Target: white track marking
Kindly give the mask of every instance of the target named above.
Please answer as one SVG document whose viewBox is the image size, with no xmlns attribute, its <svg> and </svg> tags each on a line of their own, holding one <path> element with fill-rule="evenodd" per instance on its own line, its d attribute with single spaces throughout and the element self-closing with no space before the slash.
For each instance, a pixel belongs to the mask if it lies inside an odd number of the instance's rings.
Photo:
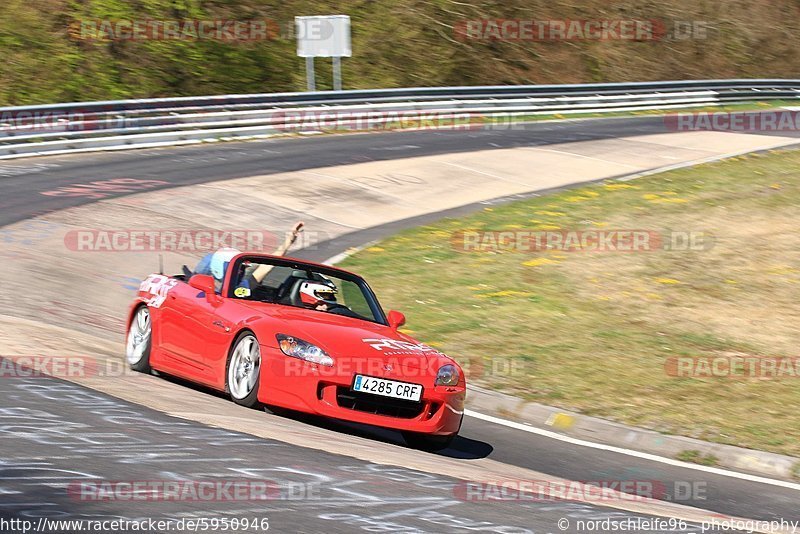
<svg viewBox="0 0 800 534">
<path fill-rule="evenodd" d="M 596 161 L 607 164 L 620 166 L 635 169 L 640 169 L 641 167 L 633 165 L 611 161 L 612 160 L 603 159 L 572 152 L 554 149 L 550 149 L 538 147 L 522 147 L 527 150 L 535 150 L 535 151 L 552 153 Z"/>
<path fill-rule="evenodd" d="M 446 165 L 462 169 L 466 171 L 490 177 L 499 180 L 525 186 L 531 186 L 531 184 L 495 174 L 452 162 L 444 161 L 440 163 Z"/>
<path fill-rule="evenodd" d="M 800 484 L 726 470 L 718 468 L 694 464 L 642 452 L 592 442 L 566 436 L 550 431 L 468 410 L 464 410 L 465 415 L 496 424 L 558 440 L 580 446 L 622 454 L 646 460 L 708 473 L 786 488 L 800 491 Z"/>
</svg>

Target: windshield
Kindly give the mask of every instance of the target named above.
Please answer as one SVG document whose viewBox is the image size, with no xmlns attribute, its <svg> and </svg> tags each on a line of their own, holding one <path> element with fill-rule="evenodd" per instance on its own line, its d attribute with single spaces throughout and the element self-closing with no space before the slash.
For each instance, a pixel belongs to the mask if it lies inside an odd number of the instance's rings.
<svg viewBox="0 0 800 534">
<path fill-rule="evenodd" d="M 234 299 L 257 301 L 302 308 L 326 313 L 335 314 L 382 324 L 386 324 L 385 316 L 374 295 L 364 280 L 359 277 L 334 270 L 321 268 L 289 260 L 244 257 L 236 262 L 227 296 Z"/>
</svg>

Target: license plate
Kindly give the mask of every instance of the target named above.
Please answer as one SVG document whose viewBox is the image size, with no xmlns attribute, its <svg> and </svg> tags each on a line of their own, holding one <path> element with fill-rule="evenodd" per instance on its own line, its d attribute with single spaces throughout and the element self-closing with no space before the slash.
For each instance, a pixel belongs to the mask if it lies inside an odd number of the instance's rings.
<svg viewBox="0 0 800 534">
<path fill-rule="evenodd" d="M 413 401 L 420 401 L 423 389 L 422 385 L 402 382 L 360 375 L 356 375 L 352 390 L 392 398 Z"/>
</svg>

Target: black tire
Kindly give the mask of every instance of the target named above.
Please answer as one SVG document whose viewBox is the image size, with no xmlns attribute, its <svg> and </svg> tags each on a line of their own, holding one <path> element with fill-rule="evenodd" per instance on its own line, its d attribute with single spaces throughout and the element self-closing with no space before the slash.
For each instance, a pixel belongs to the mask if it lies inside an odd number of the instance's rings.
<svg viewBox="0 0 800 534">
<path fill-rule="evenodd" d="M 152 370 L 149 362 L 152 345 L 152 321 L 148 307 L 145 305 L 141 305 L 135 311 L 128 327 L 128 332 L 126 336 L 126 359 L 131 369 L 135 371 L 150 374 Z"/>
<path fill-rule="evenodd" d="M 225 390 L 230 396 L 235 403 L 248 408 L 255 408 L 260 406 L 257 396 L 260 383 L 260 366 L 261 362 L 260 349 L 254 333 L 249 331 L 244 331 L 237 336 L 230 349 L 226 365 L 225 382 Z M 248 350 L 254 347 L 258 355 L 256 364 L 248 371 L 255 373 L 253 381 L 248 381 L 246 389 L 242 389 L 241 384 L 235 383 L 231 384 L 231 379 L 236 377 L 231 373 L 238 370 L 235 368 L 231 369 L 233 365 L 238 367 L 239 359 L 244 355 L 236 352 L 247 339 L 253 344 Z"/>
<path fill-rule="evenodd" d="M 263 405 L 264 412 L 269 414 L 274 415 L 281 417 L 290 417 L 294 413 L 292 410 L 272 405 Z"/>
<path fill-rule="evenodd" d="M 431 452 L 435 452 L 443 450 L 449 447 L 457 435 L 457 433 L 449 435 L 433 435 L 410 432 L 403 432 L 402 434 L 408 446 L 412 448 Z"/>
</svg>

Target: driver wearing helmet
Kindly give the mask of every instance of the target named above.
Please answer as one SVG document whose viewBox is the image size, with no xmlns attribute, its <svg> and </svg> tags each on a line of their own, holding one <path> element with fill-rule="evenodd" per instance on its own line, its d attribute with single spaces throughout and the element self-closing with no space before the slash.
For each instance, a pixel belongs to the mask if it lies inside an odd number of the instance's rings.
<svg viewBox="0 0 800 534">
<path fill-rule="evenodd" d="M 221 292 L 224 279 L 227 268 L 231 260 L 237 255 L 241 253 L 238 249 L 230 248 L 221 248 L 212 254 L 208 254 L 200 261 L 195 270 L 195 274 L 207 274 L 213 276 L 215 283 L 215 289 L 217 293 Z"/>
<path fill-rule="evenodd" d="M 334 282 L 327 279 L 321 280 L 308 280 L 301 283 L 299 290 L 299 297 L 303 305 L 307 308 L 355 318 L 364 318 L 345 305 L 337 302 L 337 296 L 338 290 Z"/>
<path fill-rule="evenodd" d="M 334 308 L 341 307 L 336 300 L 338 290 L 333 282 L 327 281 L 306 281 L 301 283 L 299 290 L 299 296 L 301 301 L 306 307 L 321 311 L 330 311 Z"/>
</svg>

